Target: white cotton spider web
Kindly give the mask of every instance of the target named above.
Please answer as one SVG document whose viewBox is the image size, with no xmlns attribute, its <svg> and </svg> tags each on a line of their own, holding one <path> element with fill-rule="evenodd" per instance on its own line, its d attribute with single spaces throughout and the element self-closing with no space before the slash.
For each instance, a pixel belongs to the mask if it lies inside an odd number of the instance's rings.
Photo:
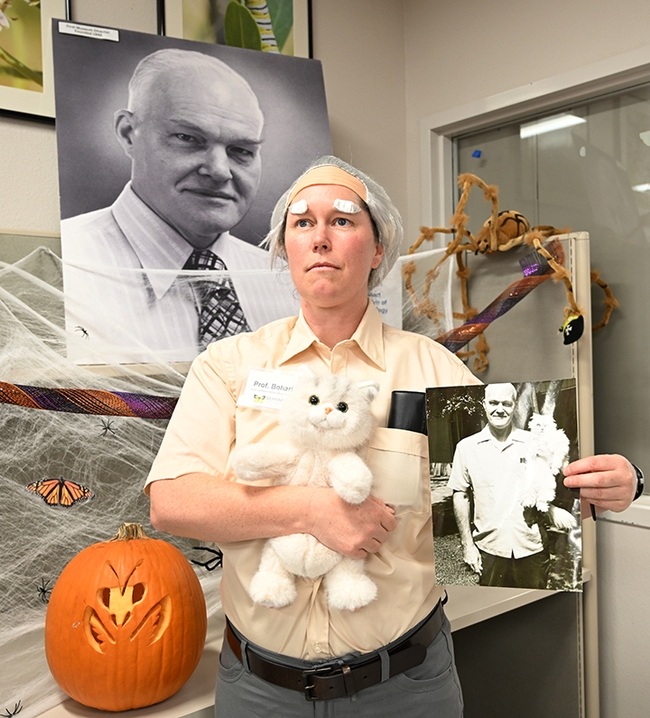
<svg viewBox="0 0 650 718">
<path fill-rule="evenodd" d="M 66 698 L 51 677 L 44 655 L 43 632 L 47 596 L 65 564 L 87 545 L 113 537 L 122 522 L 139 522 L 150 537 L 163 538 L 178 546 L 189 559 L 207 557 L 192 548 L 200 542 L 158 534 L 149 524 L 148 500 L 141 489 L 163 435 L 167 421 L 126 417 L 105 417 L 40 410 L 0 403 L 0 482 L 4 516 L 0 528 L 0 711 L 12 711 L 16 705 L 22 706 L 21 718 L 36 716 Z M 74 364 L 66 358 L 69 341 L 84 341 L 64 331 L 60 259 L 43 248 L 14 265 L 0 264 L 0 382 L 55 388 L 87 388 L 178 397 L 184 375 L 168 364 L 148 364 L 146 375 L 132 367 L 113 365 L 104 368 L 104 376 Z M 49 506 L 25 487 L 36 480 L 62 476 L 92 489 L 94 499 L 66 508 Z M 217 587 L 221 571 L 195 567 L 204 589 L 210 616 L 220 609 Z"/>
<path fill-rule="evenodd" d="M 445 254 L 446 249 L 442 248 L 399 257 L 397 265 L 402 275 L 402 329 L 426 335 L 434 340 L 453 328 L 452 297 L 453 261 L 446 261 L 434 275 L 434 269 Z M 405 271 L 410 278 L 412 292 L 405 287 Z"/>
<path fill-rule="evenodd" d="M 53 680 L 44 658 L 43 633 L 47 597 L 65 564 L 87 545 L 113 537 L 122 522 L 139 522 L 150 537 L 163 538 L 180 548 L 187 558 L 209 563 L 213 570 L 195 566 L 206 596 L 209 616 L 216 618 L 221 608 L 217 587 L 221 576 L 214 553 L 194 549 L 200 542 L 159 534 L 150 526 L 148 500 L 141 489 L 166 428 L 166 420 L 88 415 L 35 409 L 0 403 L 0 484 L 3 507 L 0 534 L 0 712 L 11 712 L 19 704 L 21 718 L 33 718 L 66 698 Z M 0 382 L 40 387 L 93 389 L 175 397 L 179 395 L 188 365 L 172 365 L 149 350 L 147 364 L 118 364 L 123 353 L 107 343 L 89 341 L 79 326 L 65 322 L 62 261 L 50 251 L 42 247 L 15 264 L 0 263 Z M 452 328 L 450 289 L 452 263 L 447 263 L 427 293 L 424 288 L 425 277 L 442 255 L 443 249 L 401 258 L 373 299 L 388 323 L 435 337 Z M 41 479 L 62 477 L 88 487 L 95 497 L 66 508 L 49 506 L 25 486 Z M 403 285 L 402 267 L 415 262 L 412 285 L 417 297 L 425 297 L 436 308 L 435 319 L 418 312 Z M 291 303 L 285 295 L 277 311 L 286 312 Z M 82 366 L 69 359 L 84 356 L 91 366 Z M 135 351 L 141 353 L 143 348 L 132 336 Z"/>
</svg>

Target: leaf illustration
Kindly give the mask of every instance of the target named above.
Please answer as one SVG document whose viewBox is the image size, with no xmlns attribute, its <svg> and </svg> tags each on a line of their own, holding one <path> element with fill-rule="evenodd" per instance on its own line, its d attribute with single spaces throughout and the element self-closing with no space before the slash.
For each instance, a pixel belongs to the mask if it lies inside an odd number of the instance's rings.
<svg viewBox="0 0 650 718">
<path fill-rule="evenodd" d="M 278 46 L 281 52 L 285 52 L 285 46 L 288 39 L 291 39 L 291 32 L 293 28 L 293 4 L 292 0 L 267 0 L 268 7 L 271 17 L 274 32 Z"/>
<path fill-rule="evenodd" d="M 224 32 L 226 44 L 231 46 L 262 51 L 261 33 L 258 26 L 250 11 L 236 0 L 232 0 L 229 4 L 226 11 L 224 21 Z"/>
</svg>

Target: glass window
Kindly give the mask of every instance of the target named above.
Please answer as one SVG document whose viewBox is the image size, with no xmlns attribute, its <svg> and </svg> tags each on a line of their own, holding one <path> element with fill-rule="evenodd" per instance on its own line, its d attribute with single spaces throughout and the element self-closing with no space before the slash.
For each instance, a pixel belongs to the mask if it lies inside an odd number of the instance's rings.
<svg viewBox="0 0 650 718">
<path fill-rule="evenodd" d="M 523 213 L 533 226 L 539 224 L 590 232 L 591 267 L 598 270 L 622 306 L 613 313 L 609 325 L 594 334 L 594 397 L 596 450 L 600 453 L 622 453 L 641 466 L 650 469 L 650 237 L 650 85 L 643 85 L 567 108 L 563 110 L 454 138 L 455 173 L 471 172 L 499 188 L 500 210 L 514 209 Z M 475 234 L 490 214 L 490 206 L 476 188 L 468 201 L 469 229 Z M 594 285 L 591 296 L 594 323 L 602 318 L 604 293 Z M 538 122 L 549 118 L 569 126 L 551 129 Z"/>
</svg>

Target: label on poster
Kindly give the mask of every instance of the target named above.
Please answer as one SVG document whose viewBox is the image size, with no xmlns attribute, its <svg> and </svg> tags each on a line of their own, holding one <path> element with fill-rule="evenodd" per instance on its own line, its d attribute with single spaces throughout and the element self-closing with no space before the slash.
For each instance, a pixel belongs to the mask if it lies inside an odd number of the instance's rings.
<svg viewBox="0 0 650 718">
<path fill-rule="evenodd" d="M 85 25 L 81 25 L 74 23 L 61 21 L 58 23 L 59 33 L 64 34 L 80 36 L 102 40 L 107 40 L 115 42 L 119 42 L 119 31 L 114 29 Z"/>
</svg>

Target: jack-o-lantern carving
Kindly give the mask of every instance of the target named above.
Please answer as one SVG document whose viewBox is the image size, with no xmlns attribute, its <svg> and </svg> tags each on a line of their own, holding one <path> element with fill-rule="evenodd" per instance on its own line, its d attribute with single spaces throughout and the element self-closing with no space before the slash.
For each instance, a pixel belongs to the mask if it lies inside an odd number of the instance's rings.
<svg viewBox="0 0 650 718">
<path fill-rule="evenodd" d="M 202 654 L 207 628 L 206 606 L 202 588 L 190 564 L 179 550 L 165 541 L 147 538 L 139 524 L 124 524 L 114 539 L 92 545 L 79 553 L 64 569 L 52 590 L 45 622 L 45 645 L 47 661 L 55 680 L 68 695 L 87 706 L 110 711 L 120 711 L 147 706 L 164 700 L 180 689 L 194 671 Z"/>
</svg>

